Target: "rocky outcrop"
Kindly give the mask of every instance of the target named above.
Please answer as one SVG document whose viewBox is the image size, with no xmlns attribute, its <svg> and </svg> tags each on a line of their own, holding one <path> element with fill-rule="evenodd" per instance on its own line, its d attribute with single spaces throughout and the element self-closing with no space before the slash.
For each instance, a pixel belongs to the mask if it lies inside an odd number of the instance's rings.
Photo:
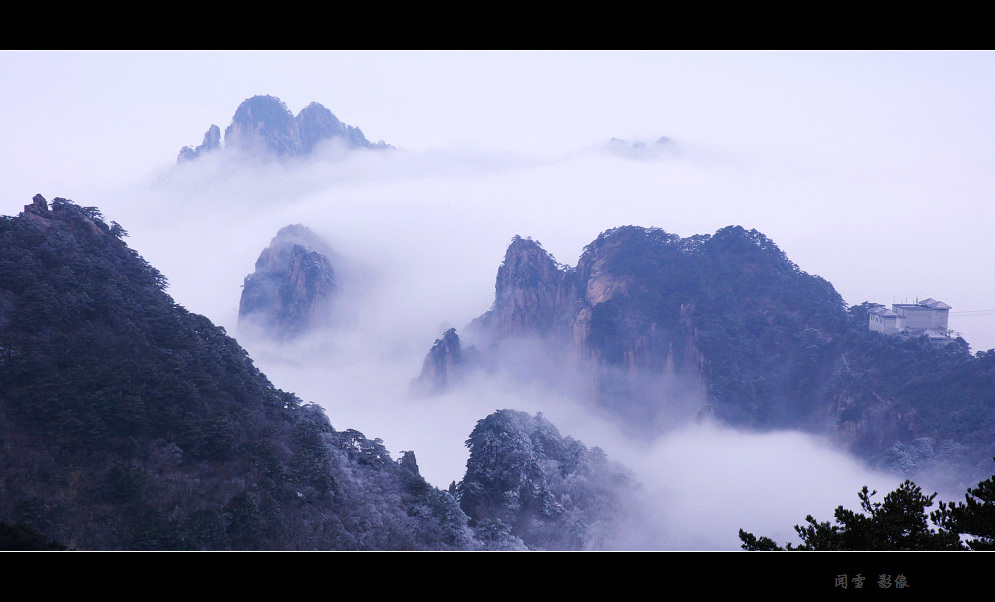
<svg viewBox="0 0 995 602">
<path fill-rule="evenodd" d="M 467 337 L 482 349 L 477 366 L 501 369 L 514 378 L 569 388 L 559 392 L 595 403 L 615 416 L 634 433 L 657 434 L 676 418 L 709 417 L 740 427 L 797 429 L 826 435 L 841 447 L 893 471 L 978 462 L 985 471 L 993 454 L 989 423 L 995 378 L 995 350 L 972 357 L 966 343 L 938 348 L 925 339 L 899 339 L 868 331 L 866 309 L 848 308 L 828 281 L 800 270 L 771 240 L 759 232 L 732 225 L 711 234 L 683 238 L 659 229 L 628 226 L 607 230 L 585 248 L 575 268 L 560 265 L 535 241 L 515 236 L 497 273 L 494 306 L 467 328 Z M 423 374 L 449 374 L 453 346 L 442 340 L 428 356 Z M 454 380 L 438 378 L 441 390 Z"/>
<path fill-rule="evenodd" d="M 826 393 L 817 385 L 833 371 L 832 341 L 842 332 L 846 305 L 826 281 L 798 270 L 771 241 L 758 232 L 732 226 L 711 234 L 683 238 L 659 229 L 627 226 L 606 231 L 586 247 L 575 268 L 560 265 L 535 241 L 515 236 L 497 273 L 494 307 L 470 325 L 474 340 L 484 341 L 482 366 L 499 364 L 507 349 L 523 339 L 538 341 L 545 360 L 563 357 L 559 365 L 572 365 L 590 399 L 624 418 L 629 423 L 651 431 L 677 416 L 705 412 L 733 423 L 764 426 L 824 423 L 826 408 L 811 400 Z"/>
<path fill-rule="evenodd" d="M 297 115 L 296 120 L 301 142 L 300 154 L 310 154 L 322 141 L 335 139 L 343 141 L 348 148 L 362 149 L 388 148 L 383 142 L 375 144 L 367 140 L 359 128 L 342 123 L 331 111 L 318 103 L 312 102 Z"/>
<path fill-rule="evenodd" d="M 260 327 L 274 338 L 283 339 L 291 338 L 328 324 L 330 319 L 331 304 L 336 284 L 332 265 L 325 252 L 325 244 L 303 225 L 293 225 L 282 228 L 256 261 L 255 272 L 245 278 L 239 309 L 239 321 Z"/>
<path fill-rule="evenodd" d="M 475 365 L 478 353 L 475 347 L 470 347 L 464 350 L 455 329 L 451 327 L 436 341 L 424 360 L 422 370 L 418 378 L 412 384 L 412 390 L 416 393 L 429 393 L 443 391 L 451 384 L 458 381 Z"/>
<path fill-rule="evenodd" d="M 286 105 L 276 97 L 259 95 L 245 100 L 237 109 L 230 124 L 224 131 L 224 148 L 262 156 L 290 157 L 310 155 L 323 141 L 336 140 L 342 142 L 347 149 L 386 149 L 393 148 L 382 141 L 375 143 L 368 141 L 359 128 L 342 123 L 326 108 L 315 102 L 302 109 L 296 117 L 290 112 Z M 205 152 L 221 148 L 220 128 L 213 124 L 205 136 L 203 144 L 195 148 L 186 147 L 180 151 L 178 162 L 195 159 Z"/>
<path fill-rule="evenodd" d="M 221 145 L 221 137 L 220 128 L 216 125 L 212 124 L 205 134 L 203 142 L 198 147 L 192 147 L 188 146 L 181 149 L 177 162 L 179 163 L 195 159 L 202 155 L 203 153 L 219 149 Z"/>
<path fill-rule="evenodd" d="M 403 451 L 398 463 L 400 467 L 408 471 L 414 476 L 420 476 L 420 473 L 414 451 Z"/>
<path fill-rule="evenodd" d="M 47 229 L 51 224 L 50 218 L 50 213 L 47 201 L 41 194 L 36 194 L 33 198 L 33 203 L 24 206 L 24 211 L 22 215 L 33 222 L 34 224 L 43 229 Z"/>
<path fill-rule="evenodd" d="M 272 96 L 255 96 L 244 101 L 237 109 L 230 124 L 225 131 L 225 148 L 235 148 L 248 152 L 256 152 L 267 151 L 279 156 L 292 156 L 301 154 L 300 132 L 293 115 L 282 101 Z"/>
<path fill-rule="evenodd" d="M 538 335 L 547 336 L 563 330 L 567 323 L 567 315 L 575 298 L 571 285 L 568 281 L 569 269 L 559 265 L 551 255 L 543 249 L 540 243 L 531 239 L 515 236 L 510 244 L 496 278 L 494 307 L 482 319 L 498 338 Z"/>
<path fill-rule="evenodd" d="M 600 448 L 588 448 L 574 438 L 562 436 L 553 424 L 540 414 L 535 415 L 504 409 L 495 412 L 477 423 L 466 443 L 470 453 L 464 478 L 454 489 L 461 507 L 470 519 L 471 526 L 479 532 L 503 532 L 520 539 L 528 548 L 555 550 L 603 549 L 627 512 L 627 500 L 636 493 L 636 487 L 626 469 L 608 460 Z"/>
<path fill-rule="evenodd" d="M 866 455 L 875 455 L 897 443 L 905 443 L 914 439 L 918 430 L 914 411 L 902 412 L 894 401 L 882 399 L 879 395 L 871 395 L 864 399 L 857 398 L 838 393 L 829 407 L 828 412 L 838 426 L 832 433 L 832 439 L 838 446 Z"/>
</svg>

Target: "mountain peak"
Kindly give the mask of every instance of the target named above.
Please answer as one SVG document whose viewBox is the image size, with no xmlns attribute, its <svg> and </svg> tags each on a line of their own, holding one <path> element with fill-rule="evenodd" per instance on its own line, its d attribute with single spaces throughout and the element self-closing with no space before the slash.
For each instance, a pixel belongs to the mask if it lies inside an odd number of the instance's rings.
<svg viewBox="0 0 995 602">
<path fill-rule="evenodd" d="M 452 383 L 459 380 L 465 373 L 473 367 L 479 354 L 475 347 L 463 348 L 459 337 L 454 328 L 450 328 L 436 341 L 423 362 L 422 370 L 418 378 L 413 381 L 412 390 L 417 393 L 434 392 L 439 392 L 444 390 Z"/>
<path fill-rule="evenodd" d="M 295 117 L 284 102 L 276 97 L 268 95 L 257 95 L 244 100 L 236 110 L 231 123 L 224 131 L 224 148 L 267 156 L 286 157 L 305 156 L 311 154 L 323 141 L 339 141 L 350 149 L 385 149 L 394 148 L 382 141 L 375 143 L 368 141 L 359 128 L 342 123 L 330 110 L 316 102 L 312 102 Z M 205 135 L 203 143 L 196 147 L 185 147 L 179 152 L 178 163 L 195 159 L 205 152 L 221 149 L 220 128 L 213 124 Z"/>
<path fill-rule="evenodd" d="M 272 240 L 269 246 L 261 252 L 255 264 L 255 271 L 245 278 L 239 309 L 239 321 L 259 325 L 270 335 L 276 338 L 290 338 L 328 323 L 331 299 L 336 287 L 334 272 L 325 243 L 306 227 L 300 224 L 283 227 Z"/>
<path fill-rule="evenodd" d="M 509 246 L 503 262 L 499 268 L 495 285 L 494 318 L 498 333 L 508 335 L 537 332 L 544 333 L 552 329 L 554 320 L 565 300 L 562 295 L 548 293 L 561 290 L 566 273 L 551 255 L 536 241 L 516 235 Z"/>
<path fill-rule="evenodd" d="M 588 395 L 639 429 L 651 432 L 676 416 L 704 409 L 734 424 L 751 424 L 765 427 L 804 424 L 821 419 L 813 402 L 801 403 L 823 393 L 814 380 L 805 384 L 809 389 L 795 387 L 791 371 L 814 370 L 806 361 L 815 356 L 831 366 L 829 342 L 843 334 L 846 305 L 828 282 L 800 271 L 769 238 L 754 230 L 732 225 L 713 234 L 683 238 L 658 228 L 623 226 L 605 231 L 586 247 L 575 268 L 562 266 L 536 241 L 515 236 L 496 277 L 494 306 L 472 324 L 481 331 L 474 336 L 494 341 L 484 353 L 501 354 L 500 347 L 519 344 L 513 340 L 538 339 L 548 356 L 574 357 Z M 768 371 L 770 365 L 786 366 L 782 371 Z M 483 357 L 485 365 L 502 359 Z M 810 339 L 825 342 L 813 349 Z"/>
<path fill-rule="evenodd" d="M 300 133 L 293 115 L 282 101 L 272 96 L 257 95 L 242 102 L 237 109 L 230 124 L 225 131 L 225 146 L 237 148 L 244 151 L 253 151 L 263 149 L 279 156 L 292 156 L 301 154 Z"/>
</svg>

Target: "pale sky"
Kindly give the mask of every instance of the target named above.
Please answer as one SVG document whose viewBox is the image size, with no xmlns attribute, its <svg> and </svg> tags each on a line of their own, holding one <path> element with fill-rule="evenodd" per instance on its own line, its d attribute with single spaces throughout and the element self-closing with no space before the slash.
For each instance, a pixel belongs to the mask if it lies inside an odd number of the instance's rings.
<svg viewBox="0 0 995 602">
<path fill-rule="evenodd" d="M 128 243 L 167 276 L 175 300 L 236 335 L 274 384 L 325 406 L 333 425 L 383 438 L 391 453 L 415 448 L 423 473 L 440 488 L 461 477 L 463 442 L 476 420 L 501 406 L 546 413 L 562 431 L 621 458 L 675 456 L 676 435 L 635 453 L 604 425 L 540 395 L 491 387 L 414 405 L 401 399 L 433 341 L 448 326 L 462 327 L 491 306 L 497 268 L 513 235 L 533 236 L 562 263 L 575 265 L 583 247 L 608 228 L 629 224 L 656 227 L 684 236 L 713 233 L 728 224 L 755 228 L 774 240 L 801 269 L 828 279 L 849 304 L 933 297 L 953 306 L 950 323 L 977 351 L 995 347 L 995 248 L 992 196 L 995 168 L 995 53 L 975 52 L 0 52 L 0 215 L 15 215 L 37 193 L 99 208 L 129 232 Z M 348 320 L 336 337 L 279 350 L 239 335 L 236 317 L 241 282 L 277 230 L 290 223 L 306 223 L 345 259 L 339 273 L 355 286 L 343 304 Z M 323 157 L 295 166 L 246 170 L 218 160 L 174 167 L 180 147 L 199 144 L 211 123 L 225 129 L 241 101 L 258 93 L 280 97 L 294 114 L 314 100 L 374 141 L 384 140 L 399 150 L 386 156 Z M 801 447 L 800 460 L 818 456 L 844 481 L 814 509 L 812 491 L 826 484 L 825 471 L 806 489 L 804 462 L 782 470 L 803 494 L 785 497 L 783 513 L 743 527 L 787 540 L 809 511 L 827 520 L 836 504 L 852 502 L 867 477 L 842 460 L 824 460 L 829 451 Z M 639 160 L 608 154 L 603 147 L 611 137 L 652 142 L 663 135 L 675 141 L 673 154 Z M 696 548 L 737 547 L 734 524 L 718 534 L 666 534 L 661 545 Z M 744 456 L 799 445 L 791 439 L 748 441 L 736 434 L 724 442 Z M 694 489 L 698 483 L 661 460 L 668 482 Z"/>
<path fill-rule="evenodd" d="M 995 347 L 995 315 L 957 318 L 957 311 L 995 310 L 990 202 L 995 161 L 995 53 L 975 52 L 366 52 L 0 52 L 0 112 L 0 212 L 14 214 L 37 192 L 102 207 L 101 192 L 127 187 L 171 166 L 180 147 L 199 144 L 210 123 L 225 128 L 240 101 L 257 93 L 279 96 L 294 113 L 313 100 L 322 103 L 346 123 L 360 127 L 370 140 L 384 140 L 404 150 L 443 153 L 468 151 L 517 153 L 532 158 L 560 158 L 616 137 L 649 141 L 665 135 L 675 140 L 702 171 L 676 189 L 655 181 L 659 198 L 701 207 L 672 222 L 664 212 L 651 225 L 686 236 L 736 223 L 762 231 L 775 240 L 802 269 L 830 279 L 849 303 L 935 297 L 953 306 L 952 324 L 977 350 Z M 633 191 L 606 175 L 604 187 L 629 197 L 610 202 L 653 202 L 653 188 Z M 609 219 L 585 234 L 581 246 L 609 227 L 623 224 Z M 574 263 L 579 247 L 553 251 L 564 263 Z M 550 182 L 549 196 L 567 193 Z"/>
</svg>

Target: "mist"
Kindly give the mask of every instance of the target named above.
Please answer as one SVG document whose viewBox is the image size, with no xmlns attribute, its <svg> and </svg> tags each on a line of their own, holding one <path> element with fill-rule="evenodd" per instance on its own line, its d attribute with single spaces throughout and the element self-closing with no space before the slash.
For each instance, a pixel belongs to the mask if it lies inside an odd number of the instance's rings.
<svg viewBox="0 0 995 602">
<path fill-rule="evenodd" d="M 615 547 L 622 549 L 737 549 L 739 527 L 785 544 L 808 513 L 827 521 L 838 504 L 856 509 L 861 486 L 890 492 L 902 479 L 870 471 L 818 438 L 794 432 L 748 433 L 677 418 L 657 438 L 634 437 L 606 415 L 564 391 L 496 374 L 479 375 L 439 396 L 412 396 L 408 390 L 434 340 L 452 326 L 460 332 L 493 304 L 495 275 L 513 235 L 533 238 L 563 264 L 575 265 L 585 246 L 609 228 L 625 225 L 657 227 L 686 238 L 736 224 L 764 232 L 803 270 L 829 280 L 849 304 L 933 297 L 952 305 L 950 323 L 977 351 L 995 347 L 992 316 L 959 317 L 957 311 L 994 310 L 995 238 L 990 236 L 995 128 L 991 102 L 993 54 L 867 53 L 285 53 L 68 54 L 0 53 L 0 75 L 29 95 L 0 101 L 10 119 L 2 126 L 3 214 L 14 215 L 36 193 L 97 207 L 129 232 L 126 242 L 169 279 L 168 291 L 178 303 L 226 328 L 276 386 L 322 406 L 336 429 L 353 428 L 382 441 L 393 456 L 415 450 L 422 475 L 440 489 L 462 478 L 468 453 L 464 444 L 476 421 L 501 408 L 544 413 L 560 430 L 629 467 L 642 489 Z M 237 315 L 242 282 L 279 228 L 303 223 L 331 247 L 338 286 L 332 328 L 280 344 L 239 327 Z M 210 122 L 225 127 L 239 101 L 254 94 L 276 94 L 295 112 L 313 100 L 397 150 L 349 153 L 331 144 L 305 160 L 247 161 L 221 152 L 174 166 L 179 147 L 198 143 Z M 613 137 L 650 144 L 665 135 L 674 141 L 666 153 L 621 153 L 607 142 Z M 155 97 L 145 91 L 150 72 L 167 79 L 174 91 Z M 306 65 L 323 75 L 305 84 L 298 80 Z M 960 498 L 962 491 L 940 492 L 940 499 Z M 178 73 L 195 74 L 199 87 Z M 694 400 L 670 400 L 679 408 Z"/>
<path fill-rule="evenodd" d="M 414 450 L 423 476 L 440 489 L 461 480 L 468 455 L 464 442 L 478 420 L 501 408 L 542 413 L 562 431 L 628 467 L 641 488 L 614 545 L 618 549 L 738 549 L 738 528 L 773 537 L 780 543 L 797 541 L 792 527 L 810 513 L 829 521 L 837 504 L 857 508 L 857 493 L 864 484 L 885 494 L 902 481 L 897 476 L 875 473 L 818 438 L 799 433 L 746 433 L 691 419 L 700 399 L 668 399 L 674 417 L 656 437 L 627 431 L 617 418 L 587 403 L 572 387 L 527 380 L 509 370 L 477 374 L 442 395 L 412 395 L 410 389 L 434 340 L 452 326 L 465 337 L 467 324 L 492 306 L 496 271 L 513 235 L 533 236 L 562 263 L 575 264 L 584 246 L 609 227 L 628 223 L 664 227 L 683 235 L 712 231 L 744 214 L 730 203 L 731 190 L 758 176 L 687 154 L 637 161 L 623 159 L 599 146 L 553 159 L 477 151 L 334 154 L 284 163 L 238 165 L 229 156 L 173 167 L 102 206 L 105 216 L 126 226 L 130 244 L 170 279 L 169 293 L 186 309 L 205 314 L 235 337 L 274 384 L 324 408 L 335 429 L 353 428 L 382 440 L 394 457 Z M 292 341 L 276 342 L 237 323 L 240 287 L 262 249 L 283 225 L 305 224 L 331 247 L 338 286 L 332 327 Z M 566 370 L 555 377 L 561 385 L 573 377 Z"/>
</svg>

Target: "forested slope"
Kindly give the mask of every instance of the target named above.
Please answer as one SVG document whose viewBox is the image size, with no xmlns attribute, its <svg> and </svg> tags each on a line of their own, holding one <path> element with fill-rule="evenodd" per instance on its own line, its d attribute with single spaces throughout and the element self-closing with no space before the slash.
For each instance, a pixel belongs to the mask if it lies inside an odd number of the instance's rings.
<svg viewBox="0 0 995 602">
<path fill-rule="evenodd" d="M 165 278 L 123 243 L 124 229 L 104 222 L 99 211 L 56 198 L 51 207 L 38 195 L 20 216 L 0 218 L 0 521 L 37 531 L 46 539 L 76 549 L 463 549 L 477 546 L 453 496 L 430 486 L 418 475 L 413 455 L 405 462 L 393 461 L 380 441 L 353 430 L 334 430 L 321 409 L 273 387 L 234 340 L 204 317 L 184 310 L 165 293 Z"/>
</svg>

